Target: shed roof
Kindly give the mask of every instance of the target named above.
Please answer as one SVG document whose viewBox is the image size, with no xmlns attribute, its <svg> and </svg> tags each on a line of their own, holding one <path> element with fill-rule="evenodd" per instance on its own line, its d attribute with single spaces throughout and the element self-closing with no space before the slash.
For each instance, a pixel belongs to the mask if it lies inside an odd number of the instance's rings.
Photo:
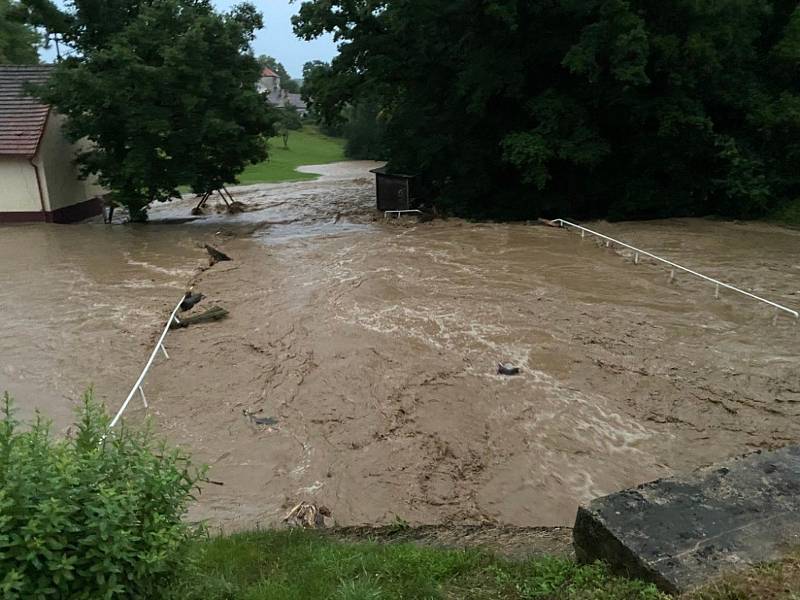
<svg viewBox="0 0 800 600">
<path fill-rule="evenodd" d="M 279 75 L 274 72 L 271 68 L 265 66 L 262 71 L 262 77 L 266 77 L 279 78 Z"/>
<path fill-rule="evenodd" d="M 406 174 L 393 172 L 388 169 L 388 165 L 370 170 L 370 172 L 380 176 L 400 178 L 409 179 L 413 179 L 417 177 L 417 175 L 410 174 Z"/>
<path fill-rule="evenodd" d="M 44 84 L 50 75 L 51 66 L 42 66 L 0 66 L 0 155 L 6 155 L 31 157 L 35 155 L 42 135 L 49 110 L 48 106 L 41 103 L 26 92 L 26 85 L 31 84 Z"/>
</svg>

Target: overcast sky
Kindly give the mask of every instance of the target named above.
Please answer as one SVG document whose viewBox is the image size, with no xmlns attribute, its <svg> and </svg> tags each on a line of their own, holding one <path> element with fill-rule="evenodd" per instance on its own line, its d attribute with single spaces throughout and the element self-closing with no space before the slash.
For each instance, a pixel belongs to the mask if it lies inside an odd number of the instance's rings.
<svg viewBox="0 0 800 600">
<path fill-rule="evenodd" d="M 302 68 L 305 63 L 312 60 L 320 60 L 329 61 L 337 52 L 331 37 L 321 38 L 308 43 L 293 36 L 290 18 L 298 10 L 300 2 L 290 2 L 290 0 L 251 0 L 264 16 L 265 27 L 257 33 L 257 37 L 253 44 L 255 55 L 264 54 L 273 56 L 281 62 L 293 77 L 298 78 L 302 75 Z M 241 0 L 213 0 L 219 11 L 226 11 Z M 53 49 L 42 52 L 42 59 L 53 60 L 55 53 Z M 57 4 L 64 5 L 64 0 L 57 0 Z"/>
</svg>

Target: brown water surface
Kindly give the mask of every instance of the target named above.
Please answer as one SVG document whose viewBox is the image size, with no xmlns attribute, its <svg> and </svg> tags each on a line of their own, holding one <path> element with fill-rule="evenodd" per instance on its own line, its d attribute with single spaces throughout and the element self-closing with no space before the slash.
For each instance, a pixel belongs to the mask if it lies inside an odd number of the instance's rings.
<svg viewBox="0 0 800 600">
<path fill-rule="evenodd" d="M 181 228 L 156 225 L 128 226 L 32 224 L 0 227 L 0 392 L 8 391 L 14 396 L 22 418 L 29 418 L 37 407 L 61 429 L 72 422 L 72 408 L 88 386 L 93 386 L 97 397 L 115 408 L 121 403 L 142 367 L 153 335 L 164 320 L 164 311 L 175 304 L 188 280 L 203 262 L 205 253 L 196 243 L 207 236 L 204 228 Z"/>
<path fill-rule="evenodd" d="M 713 287 L 681 274 L 670 284 L 668 270 L 566 231 L 536 225 L 385 221 L 372 211 L 373 194 L 366 163 L 331 166 L 320 181 L 240 188 L 233 193 L 246 212 L 231 216 L 212 208 L 194 223 L 104 229 L 100 226 L 3 228 L 0 233 L 3 261 L 2 328 L 0 383 L 58 418 L 91 376 L 103 397 L 124 397 L 170 305 L 203 260 L 197 241 L 213 241 L 236 259 L 199 274 L 197 288 L 232 313 L 228 320 L 170 334 L 171 361 L 160 361 L 146 384 L 153 414 L 165 435 L 211 465 L 210 478 L 223 484 L 206 486 L 192 514 L 232 528 L 277 523 L 287 507 L 302 499 L 328 505 L 340 524 L 391 522 L 397 515 L 412 522 L 489 521 L 520 525 L 570 525 L 580 501 L 739 453 L 799 441 L 798 323 L 726 291 L 716 300 Z M 595 223 L 593 227 L 795 308 L 800 304 L 800 233 L 772 226 L 688 219 L 645 223 Z M 191 199 L 154 209 L 154 219 L 186 218 Z M 495 374 L 500 360 L 521 366 L 521 376 L 509 378 Z M 258 426 L 247 414 L 277 418 L 277 426 Z"/>
</svg>

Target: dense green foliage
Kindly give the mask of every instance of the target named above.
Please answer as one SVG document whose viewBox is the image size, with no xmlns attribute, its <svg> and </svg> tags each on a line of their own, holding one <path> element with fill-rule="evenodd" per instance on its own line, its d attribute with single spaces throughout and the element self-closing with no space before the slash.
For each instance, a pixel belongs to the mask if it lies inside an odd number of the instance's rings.
<svg viewBox="0 0 800 600">
<path fill-rule="evenodd" d="M 363 160 L 383 160 L 387 159 L 385 136 L 385 123 L 380 112 L 380 106 L 377 102 L 368 100 L 361 100 L 346 110 L 342 134 L 346 141 L 345 146 L 345 153 L 348 158 Z"/>
<path fill-rule="evenodd" d="M 283 64 L 273 57 L 266 55 L 260 55 L 257 59 L 262 68 L 267 67 L 274 71 L 279 76 L 281 88 L 291 93 L 300 93 L 300 84 L 295 80 L 291 76 L 285 68 Z"/>
<path fill-rule="evenodd" d="M 391 167 L 421 173 L 441 204 L 465 215 L 527 218 L 536 214 L 626 217 L 717 214 L 739 217 L 760 216 L 800 196 L 800 14 L 796 0 L 487 0 L 318 0 L 304 2 L 294 20 L 296 33 L 308 39 L 331 31 L 340 43 L 340 53 L 329 67 L 315 69 L 307 85 L 316 111 L 329 120 L 338 119 L 345 107 L 366 96 L 378 99 L 387 121 L 386 143 Z"/>
<path fill-rule="evenodd" d="M 87 394 L 73 434 L 65 439 L 54 439 L 46 423 L 39 419 L 27 429 L 20 429 L 12 416 L 11 402 L 6 394 L 0 424 L 0 597 L 9 600 L 135 598 L 159 598 L 164 584 L 175 576 L 188 544 L 196 535 L 182 520 L 197 478 L 184 455 L 156 444 L 150 432 L 120 427 L 106 437 L 108 418 Z"/>
<path fill-rule="evenodd" d="M 19 4 L 10 0 L 0 0 L 0 64 L 33 64 L 38 62 L 38 53 L 37 49 L 40 41 L 39 37 L 32 27 L 22 21 L 19 17 Z"/>
<path fill-rule="evenodd" d="M 217 14 L 208 0 L 122 0 L 111 3 L 100 0 L 75 0 L 71 12 L 61 14 L 63 40 L 76 52 L 58 65 L 47 89 L 42 92 L 43 98 L 68 117 L 64 130 L 73 141 L 85 138 L 91 142 L 78 158 L 83 174 L 98 174 L 100 183 L 113 191 L 118 202 L 130 208 L 132 219 L 145 219 L 147 205 L 154 201 L 166 201 L 178 195 L 178 186 L 187 184 L 198 194 L 234 181 L 247 164 L 263 161 L 268 153 L 264 136 L 272 133 L 273 115 L 255 87 L 260 68 L 249 47 L 256 30 L 261 27 L 261 18 L 252 5 L 242 4 L 226 14 Z"/>
<path fill-rule="evenodd" d="M 420 599 L 431 600 L 439 598 L 517 600 L 529 599 L 598 600 L 656 600 L 664 598 L 653 586 L 614 577 L 601 565 L 579 566 L 569 560 L 545 558 L 514 562 L 481 552 L 434 549 L 409 544 L 341 543 L 304 531 L 266 531 L 211 539 L 201 547 L 196 571 L 188 574 L 174 586 L 176 600 L 279 600 L 332 599 L 339 600 Z"/>
<path fill-rule="evenodd" d="M 353 100 L 352 104 L 347 104 L 336 114 L 319 114 L 315 107 L 325 105 L 330 93 L 339 94 L 343 90 L 338 90 L 329 84 L 337 81 L 329 64 L 322 61 L 311 61 L 304 65 L 304 84 L 301 92 L 309 107 L 313 119 L 317 120 L 322 131 L 329 135 L 346 138 L 345 153 L 348 158 L 359 160 L 387 160 L 387 155 L 385 135 L 386 122 L 380 98 L 373 98 L 366 94 Z"/>
</svg>

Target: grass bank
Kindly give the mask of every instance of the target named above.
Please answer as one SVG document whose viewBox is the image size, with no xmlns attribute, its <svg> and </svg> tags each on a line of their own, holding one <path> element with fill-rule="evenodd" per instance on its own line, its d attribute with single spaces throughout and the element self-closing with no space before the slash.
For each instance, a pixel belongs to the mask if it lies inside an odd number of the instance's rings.
<svg viewBox="0 0 800 600">
<path fill-rule="evenodd" d="M 603 565 L 579 566 L 566 559 L 540 558 L 519 562 L 500 558 L 489 553 L 473 550 L 446 550 L 410 544 L 343 543 L 315 533 L 297 530 L 248 533 L 210 539 L 196 546 L 196 567 L 176 584 L 175 598 L 213 600 L 283 600 L 326 599 L 349 600 L 414 599 L 508 599 L 655 600 L 665 598 L 651 585 L 612 576 Z"/>
<path fill-rule="evenodd" d="M 254 165 L 248 166 L 239 178 L 241 184 L 273 183 L 316 179 L 317 175 L 297 172 L 295 168 L 305 165 L 325 164 L 345 160 L 344 151 L 344 141 L 321 134 L 316 126 L 306 125 L 301 131 L 291 131 L 288 143 L 288 149 L 283 147 L 282 139 L 278 137 L 270 139 L 270 157 L 267 161 Z"/>
</svg>

